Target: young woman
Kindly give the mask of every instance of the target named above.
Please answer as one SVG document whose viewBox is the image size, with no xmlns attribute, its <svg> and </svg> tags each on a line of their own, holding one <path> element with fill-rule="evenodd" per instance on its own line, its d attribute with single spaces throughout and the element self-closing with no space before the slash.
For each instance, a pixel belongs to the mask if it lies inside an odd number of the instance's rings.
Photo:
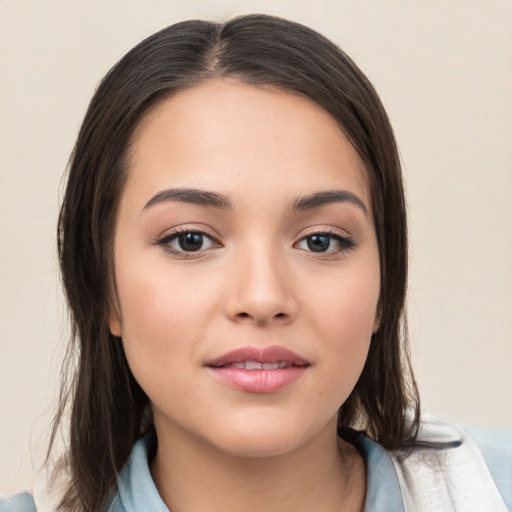
<svg viewBox="0 0 512 512">
<path fill-rule="evenodd" d="M 351 511 L 505 511 L 512 506 L 512 432 L 466 432 L 431 418 L 420 420 L 419 399 L 409 362 L 404 327 L 404 305 L 407 269 L 406 215 L 400 166 L 392 130 L 380 100 L 366 77 L 341 50 L 312 30 L 282 19 L 256 15 L 237 18 L 222 25 L 193 20 L 166 28 L 137 45 L 104 78 L 90 104 L 73 153 L 59 225 L 59 252 L 64 285 L 72 316 L 74 340 L 69 353 L 69 366 L 79 354 L 76 371 L 64 388 L 55 428 L 60 424 L 67 402 L 71 407 L 68 451 L 58 471 L 33 496 L 19 496 L 5 502 L 2 510 L 123 511 Z"/>
</svg>

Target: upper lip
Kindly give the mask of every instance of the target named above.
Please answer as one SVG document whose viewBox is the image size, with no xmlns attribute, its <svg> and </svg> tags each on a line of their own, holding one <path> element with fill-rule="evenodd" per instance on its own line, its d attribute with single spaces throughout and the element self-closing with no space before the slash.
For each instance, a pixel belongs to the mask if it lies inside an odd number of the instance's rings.
<svg viewBox="0 0 512 512">
<path fill-rule="evenodd" d="M 280 346 L 273 346 L 262 348 L 248 346 L 233 350 L 217 358 L 207 362 L 207 366 L 218 367 L 234 363 L 238 363 L 248 361 L 252 361 L 262 363 L 286 362 L 298 366 L 309 365 L 309 362 L 290 350 Z"/>
</svg>

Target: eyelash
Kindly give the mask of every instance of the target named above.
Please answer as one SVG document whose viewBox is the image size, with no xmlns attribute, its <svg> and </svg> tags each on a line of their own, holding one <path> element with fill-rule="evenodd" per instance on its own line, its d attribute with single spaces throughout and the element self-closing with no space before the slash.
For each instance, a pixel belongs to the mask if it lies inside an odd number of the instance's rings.
<svg viewBox="0 0 512 512">
<path fill-rule="evenodd" d="M 222 247 L 222 244 L 211 234 L 203 230 L 184 227 L 174 229 L 173 231 L 154 241 L 153 245 L 160 247 L 168 253 L 175 255 L 179 255 L 185 259 L 190 258 L 196 258 L 201 256 L 210 249 Z M 295 247 L 320 257 L 324 257 L 353 250 L 357 244 L 352 238 L 338 234 L 332 231 L 316 231 L 303 236 L 299 241 L 294 244 Z M 185 235 L 199 235 L 201 238 L 201 247 L 195 250 L 185 251 L 187 250 L 173 248 L 170 244 Z M 309 245 L 307 240 L 313 237 L 325 237 L 329 239 L 329 244 L 326 251 L 314 251 Z M 202 248 L 205 238 L 210 240 L 212 246 L 207 248 Z M 330 248 L 333 240 L 338 244 L 338 248 L 334 250 Z M 301 249 L 298 245 L 302 243 L 307 243 L 309 249 Z"/>
<path fill-rule="evenodd" d="M 222 247 L 222 245 L 213 235 L 203 230 L 197 229 L 190 229 L 186 227 L 173 229 L 171 232 L 156 240 L 153 245 L 160 247 L 167 252 L 174 255 L 179 255 L 186 259 L 202 256 L 204 252 L 208 250 L 212 247 L 205 249 L 201 247 L 196 250 L 188 251 L 174 248 L 169 244 L 179 239 L 180 236 L 191 235 L 198 235 L 202 237 L 202 245 L 204 242 L 204 238 L 211 240 L 213 247 Z"/>
<path fill-rule="evenodd" d="M 327 230 L 328 231 L 318 231 L 312 232 L 301 238 L 294 246 L 296 247 L 301 243 L 307 243 L 307 241 L 313 237 L 325 237 L 329 239 L 329 243 L 328 250 L 324 251 L 317 251 L 304 249 L 305 251 L 317 256 L 318 257 L 327 257 L 335 255 L 335 254 L 344 253 L 351 251 L 355 248 L 357 244 L 351 237 L 343 236 L 336 232 Z M 333 239 L 338 245 L 338 249 L 330 249 Z"/>
</svg>

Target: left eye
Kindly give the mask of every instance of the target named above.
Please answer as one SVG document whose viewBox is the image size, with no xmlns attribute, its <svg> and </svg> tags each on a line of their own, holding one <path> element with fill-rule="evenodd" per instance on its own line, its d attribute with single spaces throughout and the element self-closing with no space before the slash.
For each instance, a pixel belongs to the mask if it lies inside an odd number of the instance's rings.
<svg viewBox="0 0 512 512">
<path fill-rule="evenodd" d="M 338 235 L 323 233 L 316 233 L 308 236 L 300 240 L 297 245 L 298 248 L 312 252 L 321 253 L 336 251 L 341 251 L 351 249 L 355 246 L 354 242 L 348 238 Z"/>
</svg>

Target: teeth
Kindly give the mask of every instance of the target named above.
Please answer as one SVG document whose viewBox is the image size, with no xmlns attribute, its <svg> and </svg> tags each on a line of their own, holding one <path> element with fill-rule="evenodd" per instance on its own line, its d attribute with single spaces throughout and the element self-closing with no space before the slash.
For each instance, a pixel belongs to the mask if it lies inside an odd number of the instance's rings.
<svg viewBox="0 0 512 512">
<path fill-rule="evenodd" d="M 245 368 L 246 370 L 250 370 L 263 369 L 263 364 L 258 362 L 252 361 L 246 361 L 245 364 Z"/>
<path fill-rule="evenodd" d="M 255 361 L 246 361 L 244 362 L 238 362 L 225 365 L 226 368 L 234 368 L 250 370 L 273 370 L 287 368 L 293 366 L 292 364 L 285 362 L 262 363 Z"/>
</svg>

